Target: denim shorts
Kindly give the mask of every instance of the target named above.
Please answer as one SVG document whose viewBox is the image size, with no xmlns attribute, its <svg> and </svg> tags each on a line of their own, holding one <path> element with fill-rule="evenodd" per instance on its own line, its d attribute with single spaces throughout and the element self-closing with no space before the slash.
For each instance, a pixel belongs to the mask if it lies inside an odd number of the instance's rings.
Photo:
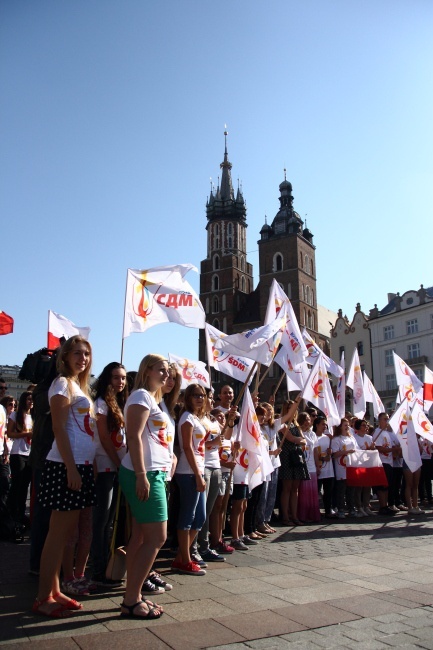
<svg viewBox="0 0 433 650">
<path fill-rule="evenodd" d="M 175 474 L 175 479 L 179 489 L 180 504 L 177 530 L 200 530 L 206 520 L 206 492 L 198 492 L 196 486 L 196 479 L 194 474 Z"/>
<path fill-rule="evenodd" d="M 235 484 L 233 485 L 232 498 L 233 500 L 237 500 L 248 499 L 250 496 L 250 492 L 247 484 Z"/>
</svg>

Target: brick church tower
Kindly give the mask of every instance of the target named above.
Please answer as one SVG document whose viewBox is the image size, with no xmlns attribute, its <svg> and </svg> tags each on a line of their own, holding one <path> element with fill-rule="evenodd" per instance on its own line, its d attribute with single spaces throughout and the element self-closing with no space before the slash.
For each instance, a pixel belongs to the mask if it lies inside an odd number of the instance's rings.
<svg viewBox="0 0 433 650">
<path fill-rule="evenodd" d="M 246 231 L 246 205 L 239 187 L 235 197 L 231 176 L 232 164 L 228 161 L 227 144 L 227 132 L 225 132 L 225 145 L 224 160 L 221 164 L 221 180 L 215 193 L 212 189 L 206 205 L 207 227 L 207 256 L 201 263 L 200 286 L 200 299 L 205 309 L 207 322 L 228 334 L 242 331 L 263 325 L 272 279 L 276 279 L 290 299 L 301 328 L 305 325 L 312 337 L 323 347 L 323 342 L 318 333 L 318 311 L 317 304 L 315 250 L 312 234 L 293 207 L 292 186 L 285 177 L 280 186 L 279 210 L 270 225 L 265 223 L 260 232 L 259 247 L 259 284 L 255 290 L 253 284 L 253 267 L 247 262 Z M 282 371 L 275 363 L 259 392 L 267 398 L 274 388 Z M 199 348 L 199 359 L 206 360 L 205 333 L 200 329 Z M 234 381 L 212 371 L 214 383 L 226 382 L 233 385 Z"/>
<path fill-rule="evenodd" d="M 286 180 L 286 171 L 284 170 L 285 180 L 279 185 L 280 195 L 280 208 L 270 226 L 266 222 L 260 231 L 259 250 L 260 280 L 259 284 L 260 294 L 260 315 L 264 317 L 271 284 L 274 277 L 290 299 L 300 326 L 305 326 L 313 337 L 318 328 L 315 251 L 312 234 L 293 207 L 292 184 Z"/>
<path fill-rule="evenodd" d="M 207 257 L 201 262 L 200 285 L 200 299 L 205 308 L 207 322 L 226 333 L 233 333 L 235 318 L 253 287 L 253 267 L 247 262 L 246 243 L 246 206 L 241 190 L 237 189 L 236 196 L 233 188 L 231 174 L 232 164 L 228 161 L 227 142 L 227 131 L 224 132 L 225 144 L 224 159 L 220 166 L 222 171 L 221 180 L 215 192 L 212 189 L 206 205 L 207 227 Z M 201 329 L 199 343 L 199 359 L 205 359 L 205 333 Z"/>
</svg>

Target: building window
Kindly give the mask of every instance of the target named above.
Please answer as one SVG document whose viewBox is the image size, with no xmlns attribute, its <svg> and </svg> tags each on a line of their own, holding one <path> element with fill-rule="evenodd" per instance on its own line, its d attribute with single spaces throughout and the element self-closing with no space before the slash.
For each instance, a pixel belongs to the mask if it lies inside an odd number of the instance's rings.
<svg viewBox="0 0 433 650">
<path fill-rule="evenodd" d="M 394 361 L 393 358 L 393 352 L 396 350 L 392 349 L 387 349 L 389 350 L 385 350 L 385 366 L 393 366 Z"/>
<path fill-rule="evenodd" d="M 214 296 L 212 300 L 212 313 L 218 313 L 219 311 L 219 301 L 217 296 Z"/>
<path fill-rule="evenodd" d="M 306 300 L 307 304 L 310 304 L 310 287 L 308 286 L 306 286 L 305 297 L 306 295 Z"/>
<path fill-rule="evenodd" d="M 273 262 L 273 271 L 275 272 L 282 271 L 283 269 L 283 258 L 282 254 L 278 252 L 274 255 Z"/>
<path fill-rule="evenodd" d="M 214 319 L 212 323 L 213 327 L 216 327 L 214 328 L 220 329 L 220 324 L 218 319 Z"/>
<path fill-rule="evenodd" d="M 307 326 L 307 313 L 305 307 L 304 310 L 304 325 Z"/>
<path fill-rule="evenodd" d="M 287 295 L 290 300 L 292 296 L 291 283 L 288 283 L 287 294 Z"/>
<path fill-rule="evenodd" d="M 244 292 L 245 292 L 245 279 L 243 275 L 241 278 L 241 291 Z"/>
<path fill-rule="evenodd" d="M 209 311 L 209 299 L 207 296 L 205 304 L 205 310 L 208 315 Z"/>
<path fill-rule="evenodd" d="M 233 248 L 233 224 L 231 223 L 229 223 L 227 229 L 227 233 L 228 237 L 227 242 L 228 240 L 228 247 L 229 249 Z"/>
<path fill-rule="evenodd" d="M 308 326 L 311 330 L 312 326 L 312 322 L 311 311 L 308 311 Z"/>
<path fill-rule="evenodd" d="M 250 281 L 251 280 L 247 279 L 247 292 L 249 293 L 251 292 Z"/>
<path fill-rule="evenodd" d="M 339 351 L 340 357 L 340 359 L 342 355 L 345 351 L 345 347 L 344 346 L 340 346 Z"/>
<path fill-rule="evenodd" d="M 361 356 L 364 354 L 364 346 L 362 341 L 358 341 L 360 342 L 357 342 L 357 347 L 358 355 Z"/>
<path fill-rule="evenodd" d="M 301 252 L 300 255 L 300 268 L 303 268 L 303 257 Z"/>
<path fill-rule="evenodd" d="M 305 255 L 304 262 L 304 268 L 307 273 L 308 273 L 309 269 L 309 260 L 308 255 Z"/>
<path fill-rule="evenodd" d="M 395 390 L 397 387 L 395 372 L 390 374 L 386 374 L 386 390 L 388 391 Z"/>
<path fill-rule="evenodd" d="M 310 303 L 313 307 L 314 305 L 314 292 L 312 288 L 311 291 L 311 303 Z"/>
<path fill-rule="evenodd" d="M 214 275 L 212 281 L 212 290 L 215 291 L 219 290 L 219 277 L 216 275 Z"/>
<path fill-rule="evenodd" d="M 315 318 L 315 314 L 313 312 L 312 317 L 312 329 L 315 330 L 316 330 Z"/>
<path fill-rule="evenodd" d="M 219 224 L 215 224 L 214 227 L 214 248 L 217 249 L 218 249 L 220 245 L 219 232 Z"/>
<path fill-rule="evenodd" d="M 424 372 L 422 368 L 418 368 L 413 370 L 414 373 L 420 381 L 424 382 Z"/>
<path fill-rule="evenodd" d="M 406 331 L 408 335 L 413 334 L 418 332 L 418 323 L 417 319 L 412 319 L 406 322 Z"/>
<path fill-rule="evenodd" d="M 226 297 L 225 293 L 222 297 L 222 310 L 223 312 L 226 311 Z"/>
<path fill-rule="evenodd" d="M 244 271 L 245 269 L 245 260 L 243 256 L 241 256 L 241 270 Z"/>
<path fill-rule="evenodd" d="M 213 260 L 213 270 L 219 270 L 220 268 L 220 260 L 219 255 L 214 255 Z"/>
<path fill-rule="evenodd" d="M 413 343 L 415 344 L 410 344 L 407 346 L 408 352 L 408 358 L 410 359 L 414 359 L 419 357 L 420 355 L 420 347 L 419 343 Z"/>
<path fill-rule="evenodd" d="M 225 316 L 223 319 L 223 327 L 222 331 L 225 333 L 227 333 L 227 319 Z"/>
<path fill-rule="evenodd" d="M 314 271 L 313 262 L 314 261 L 310 260 L 310 271 L 311 275 L 314 275 Z"/>
<path fill-rule="evenodd" d="M 384 340 L 389 340 L 394 339 L 394 326 L 392 325 L 388 325 L 390 326 L 385 326 L 383 329 L 384 336 Z"/>
</svg>

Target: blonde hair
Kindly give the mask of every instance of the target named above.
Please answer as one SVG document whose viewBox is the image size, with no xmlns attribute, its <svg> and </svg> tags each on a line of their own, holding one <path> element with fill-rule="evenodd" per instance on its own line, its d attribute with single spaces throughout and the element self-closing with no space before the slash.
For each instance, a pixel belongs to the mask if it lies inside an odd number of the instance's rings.
<svg viewBox="0 0 433 650">
<path fill-rule="evenodd" d="M 150 390 L 148 381 L 149 377 L 149 371 L 157 362 L 164 362 L 168 364 L 167 359 L 161 355 L 157 354 L 148 354 L 141 361 L 135 380 L 133 390 L 141 389 Z M 155 393 L 155 399 L 157 403 L 160 403 L 163 397 L 160 387 Z"/>
<path fill-rule="evenodd" d="M 174 386 L 170 392 L 163 395 L 163 400 L 170 414 L 174 419 L 175 415 L 175 407 L 178 401 L 179 396 L 181 388 L 182 378 L 181 374 L 176 363 L 169 363 L 169 373 L 172 378 L 175 382 Z"/>
<path fill-rule="evenodd" d="M 64 342 L 57 356 L 56 367 L 60 375 L 66 378 L 69 385 L 74 375 L 67 362 L 66 358 L 76 345 L 83 344 L 85 345 L 89 354 L 89 361 L 85 369 L 79 373 L 77 377 L 79 386 L 82 391 L 89 399 L 91 403 L 92 401 L 90 397 L 88 381 L 90 374 L 92 362 L 92 349 L 90 344 L 87 340 L 78 335 L 71 337 Z"/>
</svg>

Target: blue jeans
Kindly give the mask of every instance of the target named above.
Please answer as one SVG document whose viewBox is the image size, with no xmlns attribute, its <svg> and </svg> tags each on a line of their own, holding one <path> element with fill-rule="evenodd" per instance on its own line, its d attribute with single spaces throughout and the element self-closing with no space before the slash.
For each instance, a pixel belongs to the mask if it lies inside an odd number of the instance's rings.
<svg viewBox="0 0 433 650">
<path fill-rule="evenodd" d="M 178 524 L 178 530 L 200 530 L 205 522 L 206 518 L 206 492 L 197 492 L 195 474 L 175 474 L 175 479 L 179 487 L 180 499 L 180 506 Z"/>
</svg>

